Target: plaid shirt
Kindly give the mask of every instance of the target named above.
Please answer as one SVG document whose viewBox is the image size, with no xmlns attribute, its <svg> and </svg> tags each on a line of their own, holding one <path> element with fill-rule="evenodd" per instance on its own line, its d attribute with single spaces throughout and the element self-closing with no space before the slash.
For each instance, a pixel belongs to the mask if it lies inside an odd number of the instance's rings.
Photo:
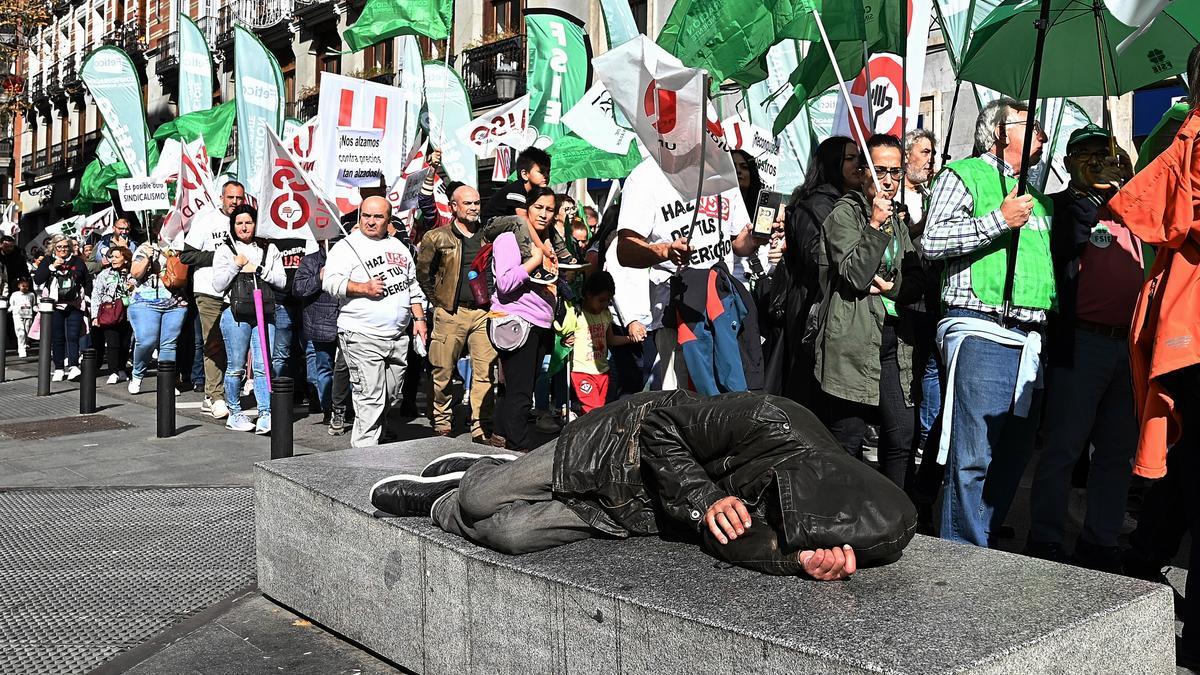
<svg viewBox="0 0 1200 675">
<path fill-rule="evenodd" d="M 947 307 L 973 310 L 999 317 L 1002 309 L 982 302 L 972 291 L 970 254 L 984 247 L 1009 230 L 999 208 L 979 218 L 973 217 L 974 207 L 973 199 L 960 177 L 952 171 L 943 171 L 934 186 L 926 219 L 926 226 L 918 245 L 922 255 L 928 260 L 945 260 L 946 283 L 941 296 Z M 1046 323 L 1045 311 L 1014 306 L 1011 311 L 1012 318 L 1018 322 Z M 1007 163 L 990 152 L 980 158 L 1004 171 L 1006 176 L 1012 177 L 1016 174 Z"/>
</svg>

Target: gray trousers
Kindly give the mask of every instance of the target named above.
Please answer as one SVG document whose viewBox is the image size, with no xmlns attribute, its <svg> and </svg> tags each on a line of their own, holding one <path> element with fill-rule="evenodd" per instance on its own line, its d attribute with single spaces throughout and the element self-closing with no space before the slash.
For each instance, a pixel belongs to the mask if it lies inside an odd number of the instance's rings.
<svg viewBox="0 0 1200 675">
<path fill-rule="evenodd" d="M 597 532 L 566 505 L 553 499 L 552 486 L 555 443 L 550 442 L 513 461 L 481 460 L 466 471 L 457 490 L 452 491 L 435 503 L 431 515 L 433 522 L 444 530 L 496 551 L 516 555 L 547 549 L 592 537 Z"/>
<path fill-rule="evenodd" d="M 402 336 L 393 340 L 387 340 L 349 331 L 341 331 L 338 337 L 349 371 L 355 415 L 351 439 L 351 447 L 365 447 L 379 445 L 390 407 L 399 405 L 405 376 L 409 337 Z"/>
</svg>

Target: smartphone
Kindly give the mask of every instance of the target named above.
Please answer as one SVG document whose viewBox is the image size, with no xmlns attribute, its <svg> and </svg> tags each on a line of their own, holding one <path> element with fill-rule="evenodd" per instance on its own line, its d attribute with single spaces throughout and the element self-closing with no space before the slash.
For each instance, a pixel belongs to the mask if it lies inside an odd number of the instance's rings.
<svg viewBox="0 0 1200 675">
<path fill-rule="evenodd" d="M 784 201 L 782 193 L 764 189 L 759 194 L 752 227 L 752 233 L 755 238 L 762 240 L 770 240 L 775 224 Z"/>
</svg>

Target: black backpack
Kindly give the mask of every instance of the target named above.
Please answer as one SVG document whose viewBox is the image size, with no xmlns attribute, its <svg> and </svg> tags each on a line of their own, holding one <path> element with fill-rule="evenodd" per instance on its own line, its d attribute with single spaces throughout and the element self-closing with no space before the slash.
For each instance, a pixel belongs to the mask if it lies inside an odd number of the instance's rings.
<svg viewBox="0 0 1200 675">
<path fill-rule="evenodd" d="M 231 314 L 235 320 L 242 323 L 256 323 L 257 319 L 254 301 L 254 292 L 256 288 L 261 291 L 264 319 L 269 322 L 275 311 L 276 297 L 274 289 L 264 281 L 256 280 L 254 273 L 244 272 L 239 272 L 235 277 L 229 293 Z M 263 254 L 262 261 L 267 263 L 267 244 L 257 243 Z"/>
</svg>

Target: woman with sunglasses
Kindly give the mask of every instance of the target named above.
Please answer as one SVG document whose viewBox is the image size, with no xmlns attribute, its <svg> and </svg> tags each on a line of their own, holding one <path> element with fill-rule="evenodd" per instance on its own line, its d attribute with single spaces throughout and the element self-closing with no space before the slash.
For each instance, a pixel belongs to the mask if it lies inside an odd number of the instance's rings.
<svg viewBox="0 0 1200 675">
<path fill-rule="evenodd" d="M 828 287 L 820 310 L 814 372 L 822 393 L 815 410 L 848 454 L 861 458 L 868 420 L 880 422 L 879 470 L 903 489 L 914 460 L 913 437 L 915 422 L 912 358 L 914 339 L 909 324 L 900 322 L 898 307 L 919 297 L 922 281 L 908 229 L 899 216 L 893 201 L 903 179 L 901 142 L 891 135 L 874 135 L 867 142 L 877 181 L 866 173 L 862 188 L 840 198 L 821 227 L 829 266 Z"/>
<path fill-rule="evenodd" d="M 51 352 L 54 366 L 51 381 L 75 380 L 82 374 L 79 366 L 80 340 L 83 334 L 84 322 L 83 304 L 92 287 L 92 278 L 83 259 L 78 255 L 75 240 L 56 234 L 51 241 L 48 252 L 39 263 L 34 274 L 34 284 L 41 288 L 43 298 L 53 303 Z"/>
</svg>

